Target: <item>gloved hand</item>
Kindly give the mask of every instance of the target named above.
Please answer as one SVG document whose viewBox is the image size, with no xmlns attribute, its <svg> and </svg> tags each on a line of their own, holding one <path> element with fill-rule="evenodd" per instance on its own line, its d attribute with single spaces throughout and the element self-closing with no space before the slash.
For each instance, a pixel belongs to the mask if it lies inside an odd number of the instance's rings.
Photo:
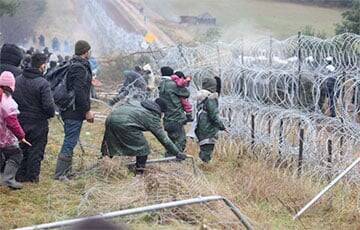
<svg viewBox="0 0 360 230">
<path fill-rule="evenodd" d="M 177 160 L 181 160 L 181 161 L 186 159 L 186 155 L 182 153 L 178 153 L 176 156 Z"/>
</svg>

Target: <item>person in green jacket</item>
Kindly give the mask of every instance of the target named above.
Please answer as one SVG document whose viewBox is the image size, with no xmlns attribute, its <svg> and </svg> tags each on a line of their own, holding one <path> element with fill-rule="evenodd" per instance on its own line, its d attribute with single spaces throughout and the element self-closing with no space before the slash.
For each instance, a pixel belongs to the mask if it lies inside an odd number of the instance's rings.
<svg viewBox="0 0 360 230">
<path fill-rule="evenodd" d="M 166 133 L 162 128 L 161 123 L 161 117 L 162 113 L 166 112 L 166 103 L 161 99 L 157 99 L 154 101 L 146 100 L 142 102 L 132 100 L 122 103 L 117 103 L 107 118 L 105 124 L 106 128 L 101 149 L 102 155 L 111 157 L 116 156 L 132 156 L 136 157 L 136 168 L 137 172 L 142 173 L 146 163 L 150 150 L 148 143 L 144 137 L 143 132 L 150 131 L 166 149 L 166 150 L 179 159 L 182 160 L 186 157 L 169 138 Z"/>
<path fill-rule="evenodd" d="M 180 151 L 184 151 L 186 146 L 186 135 L 185 131 L 184 126 L 187 122 L 188 118 L 187 118 L 182 106 L 180 98 L 182 97 L 187 98 L 191 95 L 187 88 L 177 87 L 176 82 L 172 81 L 170 76 L 175 72 L 169 67 L 161 67 L 161 75 L 162 73 L 161 81 L 159 87 L 159 97 L 164 100 L 167 106 L 167 110 L 164 115 L 164 127 L 167 132 L 169 137 L 174 143 Z M 165 155 L 166 157 L 174 155 L 168 151 L 167 151 Z"/>
<path fill-rule="evenodd" d="M 220 131 L 226 131 L 225 127 L 219 116 L 219 112 L 218 105 L 219 107 L 218 99 L 220 91 L 220 79 L 216 77 L 206 78 L 202 81 L 202 90 L 199 91 L 197 95 L 197 115 L 195 119 L 195 133 L 200 145 L 200 151 L 199 156 L 202 161 L 207 163 L 211 160 L 217 137 L 217 133 Z"/>
</svg>

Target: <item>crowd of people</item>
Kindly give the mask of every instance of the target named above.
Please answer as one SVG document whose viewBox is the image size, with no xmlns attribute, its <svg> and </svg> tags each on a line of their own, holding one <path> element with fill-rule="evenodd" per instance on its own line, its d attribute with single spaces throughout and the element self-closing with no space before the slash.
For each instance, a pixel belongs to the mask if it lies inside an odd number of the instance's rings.
<svg viewBox="0 0 360 230">
<path fill-rule="evenodd" d="M 1 49 L 0 60 L 0 156 L 1 184 L 14 189 L 22 189 L 22 182 L 38 183 L 43 158 L 48 140 L 49 125 L 48 121 L 58 111 L 63 122 L 64 130 L 64 140 L 62 146 L 59 150 L 54 176 L 55 180 L 68 180 L 73 177 L 72 164 L 74 150 L 79 140 L 80 134 L 84 121 L 94 123 L 94 114 L 91 110 L 91 92 L 93 73 L 91 66 L 91 47 L 88 42 L 81 40 L 74 45 L 74 56 L 65 60 L 60 60 L 55 64 L 51 64 L 50 56 L 46 49 L 42 52 L 32 50 L 25 52 L 13 44 L 4 44 Z M 166 149 L 165 157 L 174 156 L 180 161 L 185 159 L 186 136 L 185 125 L 191 121 L 192 125 L 191 130 L 197 138 L 200 146 L 199 158 L 206 163 L 210 162 L 213 153 L 217 135 L 219 131 L 226 131 L 225 127 L 219 116 L 218 100 L 221 90 L 221 80 L 217 77 L 207 77 L 202 80 L 202 89 L 197 93 L 196 114 L 193 115 L 193 109 L 189 100 L 190 94 L 188 87 L 192 78 L 179 71 L 175 72 L 171 67 L 163 66 L 160 71 L 162 76 L 158 85 L 159 93 L 158 98 L 154 100 L 138 97 L 127 98 L 130 84 L 145 92 L 150 89 L 148 76 L 152 71 L 139 67 L 124 73 L 125 81 L 116 98 L 111 101 L 112 109 L 105 122 L 105 131 L 101 148 L 102 157 L 125 156 L 132 156 L 136 158 L 135 167 L 131 168 L 136 174 L 142 174 L 151 151 L 143 132 L 150 131 Z M 63 66 L 67 66 L 66 74 L 55 88 L 50 78 Z M 71 99 L 65 106 L 58 101 L 63 94 Z M 60 95 L 56 90 L 59 85 L 64 87 Z"/>
</svg>

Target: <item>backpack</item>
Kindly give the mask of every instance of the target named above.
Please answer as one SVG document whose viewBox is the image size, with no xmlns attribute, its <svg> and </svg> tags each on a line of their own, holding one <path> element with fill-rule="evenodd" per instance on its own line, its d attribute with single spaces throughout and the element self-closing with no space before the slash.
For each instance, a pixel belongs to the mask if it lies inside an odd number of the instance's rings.
<svg viewBox="0 0 360 230">
<path fill-rule="evenodd" d="M 55 68 L 45 75 L 45 78 L 49 81 L 55 104 L 61 112 L 65 111 L 72 107 L 75 109 L 75 91 L 73 90 L 69 90 L 67 86 L 67 80 L 68 74 L 71 68 L 75 65 L 81 65 L 79 64 L 74 64 L 70 62 L 68 62 L 63 65 L 59 66 Z"/>
</svg>

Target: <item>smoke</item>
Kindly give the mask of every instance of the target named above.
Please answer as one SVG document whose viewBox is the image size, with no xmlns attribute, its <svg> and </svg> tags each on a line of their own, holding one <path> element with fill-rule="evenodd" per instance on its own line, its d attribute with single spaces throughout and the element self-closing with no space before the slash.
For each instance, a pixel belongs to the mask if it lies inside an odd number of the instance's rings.
<svg viewBox="0 0 360 230">
<path fill-rule="evenodd" d="M 141 44 L 143 40 L 142 35 L 127 32 L 122 28 L 115 24 L 115 23 L 108 15 L 104 7 L 103 2 L 95 0 L 87 0 L 82 17 L 83 21 L 87 28 L 92 40 L 96 45 L 97 49 L 97 53 L 102 54 L 111 53 L 115 51 L 130 52 L 135 52 L 141 49 Z"/>
</svg>

